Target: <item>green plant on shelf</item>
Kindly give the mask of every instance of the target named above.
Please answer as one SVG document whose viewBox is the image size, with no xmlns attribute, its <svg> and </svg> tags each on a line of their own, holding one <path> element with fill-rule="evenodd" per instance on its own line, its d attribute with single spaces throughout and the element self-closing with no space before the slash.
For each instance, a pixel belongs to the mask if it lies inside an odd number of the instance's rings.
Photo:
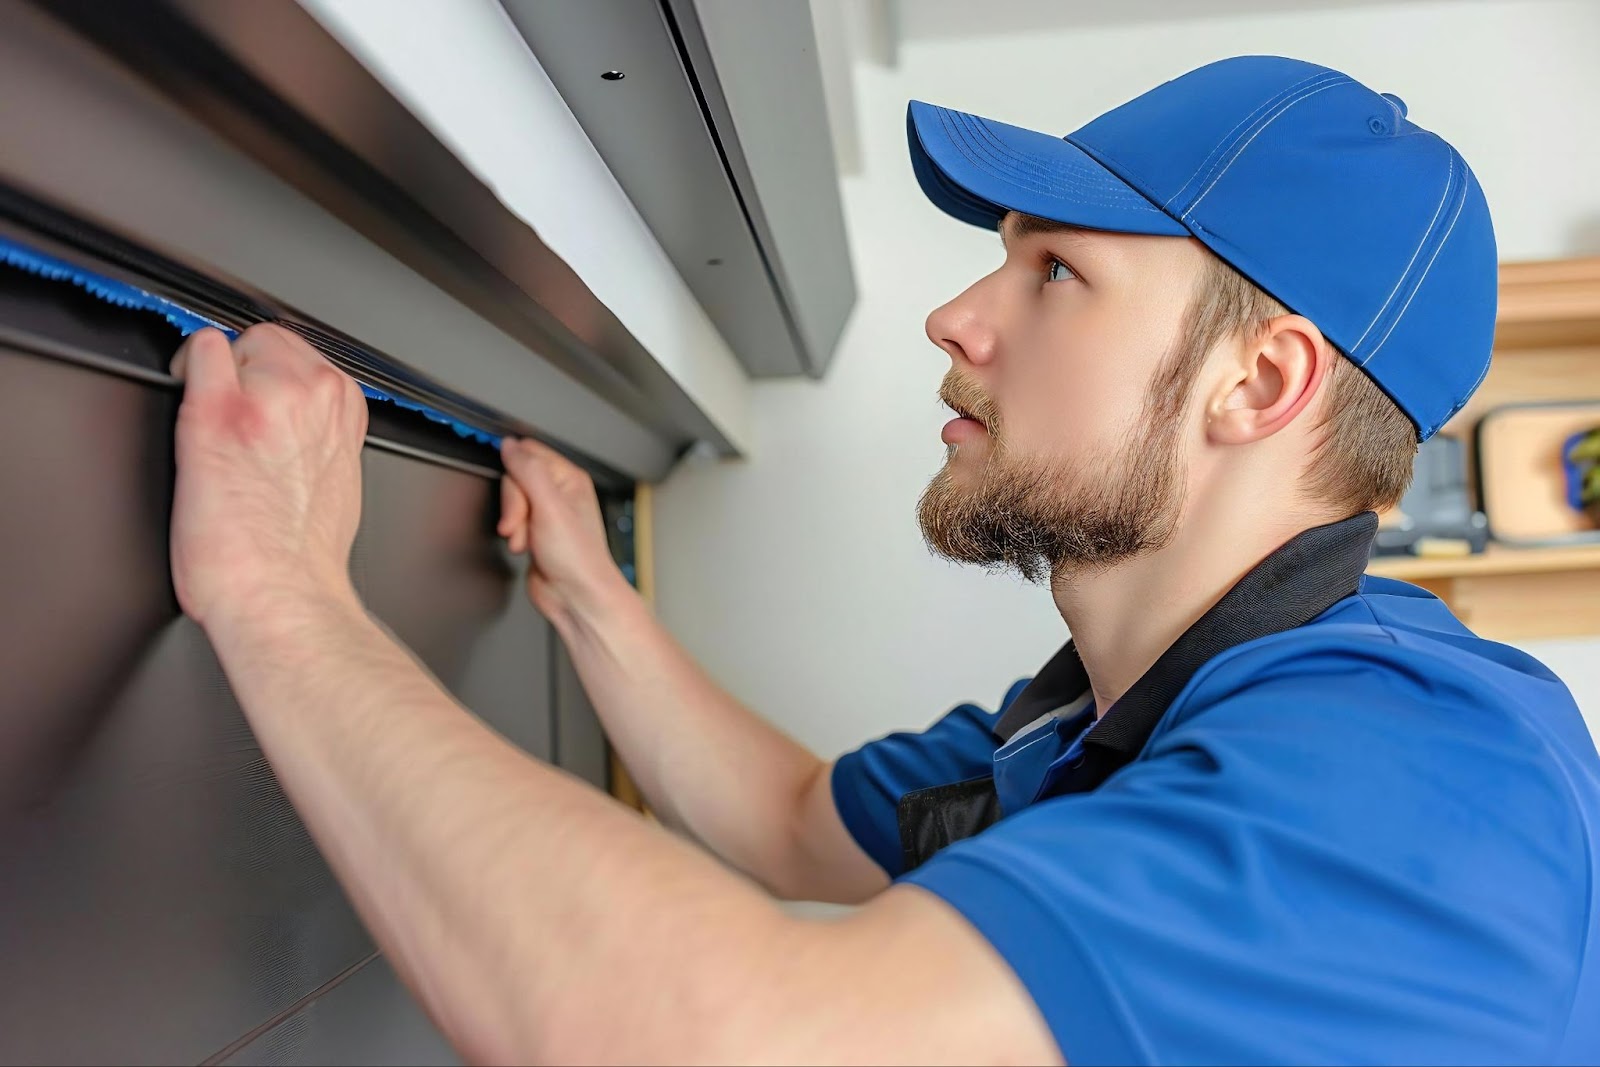
<svg viewBox="0 0 1600 1067">
<path fill-rule="evenodd" d="M 1573 474 L 1577 478 L 1578 504 L 1595 524 L 1600 524 L 1600 426 L 1587 432 L 1568 448 L 1566 458 Z"/>
</svg>

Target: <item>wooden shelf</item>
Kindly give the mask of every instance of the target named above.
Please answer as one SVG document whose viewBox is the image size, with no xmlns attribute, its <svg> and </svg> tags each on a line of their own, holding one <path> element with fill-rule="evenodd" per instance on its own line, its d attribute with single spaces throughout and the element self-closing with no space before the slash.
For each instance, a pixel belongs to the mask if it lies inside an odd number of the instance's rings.
<svg viewBox="0 0 1600 1067">
<path fill-rule="evenodd" d="M 1463 623 L 1483 637 L 1504 641 L 1600 634 L 1600 546 L 1576 546 L 1556 548 L 1520 548 L 1492 545 L 1483 553 L 1469 557 L 1425 559 L 1392 556 L 1372 560 L 1368 573 L 1411 582 L 1442 598 Z"/>
<path fill-rule="evenodd" d="M 1600 256 L 1541 262 L 1505 263 L 1500 268 L 1494 359 L 1476 395 L 1441 431 L 1466 442 L 1469 467 L 1474 466 L 1471 449 L 1475 426 L 1484 413 L 1501 404 L 1558 400 L 1600 399 Z M 1452 558 L 1388 557 L 1372 561 L 1368 573 L 1410 581 L 1440 596 L 1465 624 L 1481 635 L 1498 641 L 1600 633 L 1600 544 L 1553 548 L 1518 548 L 1493 544 L 1481 555 Z"/>
<path fill-rule="evenodd" d="M 1423 558 L 1404 556 L 1379 557 L 1372 560 L 1367 571 L 1374 575 L 1412 581 L 1478 576 L 1496 576 L 1600 569 L 1600 544 L 1543 548 L 1521 548 L 1491 544 L 1484 553 L 1459 557 Z"/>
<path fill-rule="evenodd" d="M 1501 264 L 1500 272 L 1499 305 L 1496 326 L 1496 350 L 1600 345 L 1600 256 L 1550 261 Z"/>
</svg>

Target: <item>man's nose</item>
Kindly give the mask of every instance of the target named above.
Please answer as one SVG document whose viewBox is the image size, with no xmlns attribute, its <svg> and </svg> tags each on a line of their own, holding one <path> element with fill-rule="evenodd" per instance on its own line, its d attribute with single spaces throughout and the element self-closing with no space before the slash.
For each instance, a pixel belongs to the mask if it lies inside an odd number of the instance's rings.
<svg viewBox="0 0 1600 1067">
<path fill-rule="evenodd" d="M 926 321 L 925 328 L 928 338 L 937 346 L 950 355 L 953 361 L 982 365 L 993 360 L 996 347 L 995 332 L 990 324 L 980 315 L 972 288 L 931 312 Z"/>
</svg>

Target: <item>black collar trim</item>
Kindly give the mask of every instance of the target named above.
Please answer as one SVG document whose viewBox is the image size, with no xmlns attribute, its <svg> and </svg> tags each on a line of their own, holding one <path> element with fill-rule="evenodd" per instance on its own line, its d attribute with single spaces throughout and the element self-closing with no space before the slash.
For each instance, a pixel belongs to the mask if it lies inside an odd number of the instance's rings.
<svg viewBox="0 0 1600 1067">
<path fill-rule="evenodd" d="M 1261 561 L 1168 648 L 1139 680 L 1104 715 L 1084 741 L 1084 760 L 1066 792 L 1091 790 L 1140 753 L 1170 704 L 1201 666 L 1218 654 L 1237 645 L 1303 625 L 1355 591 L 1366 568 L 1377 526 L 1377 514 L 1368 511 L 1344 520 L 1303 531 Z M 1090 681 L 1070 639 L 1025 687 L 995 725 L 994 732 L 1004 742 L 1033 721 L 1083 695 Z"/>
</svg>

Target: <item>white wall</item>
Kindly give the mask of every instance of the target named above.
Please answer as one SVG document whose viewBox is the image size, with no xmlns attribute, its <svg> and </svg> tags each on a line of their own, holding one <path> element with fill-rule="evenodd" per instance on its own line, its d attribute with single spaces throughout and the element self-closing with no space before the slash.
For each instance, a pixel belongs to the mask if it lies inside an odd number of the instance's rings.
<svg viewBox="0 0 1600 1067">
<path fill-rule="evenodd" d="M 910 96 L 1061 133 L 1163 80 L 1213 59 L 1241 53 L 1283 53 L 1333 66 L 1408 101 L 1411 118 L 1451 139 L 1478 172 L 1495 215 L 1503 259 L 1600 253 L 1600 142 L 1589 127 L 1600 108 L 1600 2 L 1478 2 L 1388 4 L 1322 12 L 1178 22 L 976 39 L 903 42 L 897 69 L 857 68 L 863 172 L 842 182 L 861 300 L 825 382 L 769 382 L 753 388 L 754 459 L 739 462 L 695 461 L 682 465 L 656 496 L 660 615 L 698 657 L 743 700 L 821 752 L 832 755 L 891 728 L 922 726 L 960 699 L 992 704 L 1013 678 L 1033 671 L 1066 635 L 1046 591 L 934 561 L 923 548 L 913 519 L 916 496 L 942 460 L 935 389 L 948 360 L 922 336 L 923 316 L 999 260 L 997 239 L 948 220 L 924 202 L 906 161 L 903 110 Z M 1600 723 L 1600 672 L 1588 666 L 1600 644 L 1583 640 L 1529 646 L 1569 680 L 1594 723 Z"/>
</svg>

